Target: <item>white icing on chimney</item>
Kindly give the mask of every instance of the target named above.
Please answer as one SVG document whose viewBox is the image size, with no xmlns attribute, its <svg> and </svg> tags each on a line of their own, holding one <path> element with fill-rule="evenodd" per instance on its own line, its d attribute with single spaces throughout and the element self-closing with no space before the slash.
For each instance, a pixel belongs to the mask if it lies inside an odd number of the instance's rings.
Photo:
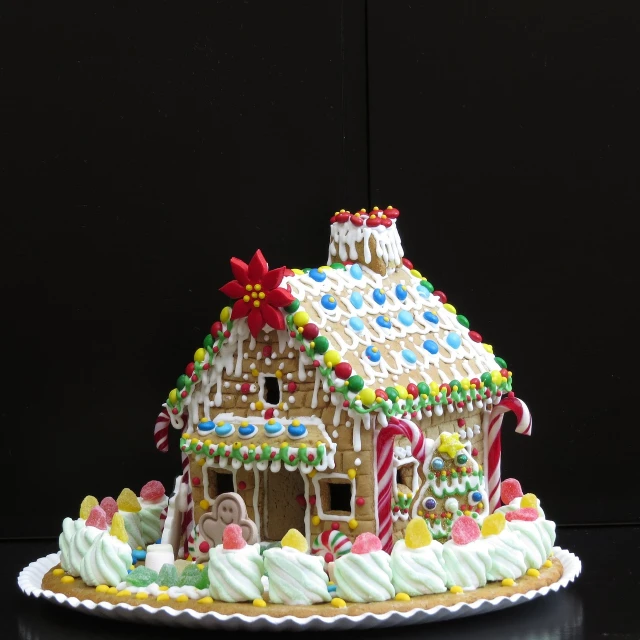
<svg viewBox="0 0 640 640">
<path fill-rule="evenodd" d="M 332 217 L 331 232 L 328 261 L 329 266 L 338 259 L 342 262 L 349 260 L 356 262 L 360 260 L 357 249 L 361 247 L 361 254 L 364 259 L 364 264 L 369 266 L 376 257 L 382 262 L 387 272 L 392 272 L 400 265 L 404 253 L 396 225 L 396 220 L 399 214 L 398 210 L 390 207 L 383 211 L 375 207 L 369 214 L 364 209 L 355 214 L 342 210 Z M 374 239 L 372 244 L 369 239 Z"/>
</svg>

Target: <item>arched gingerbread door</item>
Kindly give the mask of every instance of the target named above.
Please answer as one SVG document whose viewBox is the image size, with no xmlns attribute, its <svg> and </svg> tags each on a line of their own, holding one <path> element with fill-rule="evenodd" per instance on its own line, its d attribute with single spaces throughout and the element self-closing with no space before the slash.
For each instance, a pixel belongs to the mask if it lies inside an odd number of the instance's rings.
<svg viewBox="0 0 640 640">
<path fill-rule="evenodd" d="M 290 528 L 296 529 L 305 535 L 305 520 L 306 488 L 302 474 L 298 470 L 289 471 L 282 467 L 275 474 L 270 467 L 260 473 L 261 491 L 260 495 L 261 503 L 261 541 L 280 541 Z"/>
</svg>

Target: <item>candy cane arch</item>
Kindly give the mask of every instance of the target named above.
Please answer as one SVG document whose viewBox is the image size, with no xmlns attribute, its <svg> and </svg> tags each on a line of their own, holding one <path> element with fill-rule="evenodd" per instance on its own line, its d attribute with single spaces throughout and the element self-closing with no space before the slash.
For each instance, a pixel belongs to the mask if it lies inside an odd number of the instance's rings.
<svg viewBox="0 0 640 640">
<path fill-rule="evenodd" d="M 194 508 L 192 492 L 190 480 L 190 468 L 189 457 L 186 453 L 182 452 L 182 474 L 181 487 L 180 491 L 186 491 L 186 510 L 183 514 L 182 518 L 181 527 L 182 536 L 184 541 L 183 551 L 185 558 L 188 554 L 188 539 L 194 524 Z M 171 423 L 171 419 L 165 405 L 159 415 L 154 426 L 154 439 L 157 449 L 162 452 L 167 452 L 169 448 L 169 426 Z M 188 421 L 186 414 L 184 414 L 177 428 L 186 428 Z"/>
<path fill-rule="evenodd" d="M 488 481 L 489 512 L 493 513 L 500 505 L 500 486 L 501 478 L 500 474 L 501 452 L 501 430 L 503 418 L 505 413 L 512 411 L 516 417 L 517 421 L 516 432 L 525 435 L 531 435 L 532 421 L 530 413 L 525 403 L 514 396 L 509 395 L 503 398 L 501 402 L 493 407 L 490 412 L 485 412 L 483 419 L 483 428 L 486 440 L 486 465 Z"/>
<path fill-rule="evenodd" d="M 376 436 L 376 444 L 375 449 L 377 474 L 376 478 L 377 490 L 377 526 L 378 536 L 382 543 L 382 549 L 391 554 L 393 544 L 392 533 L 393 526 L 391 505 L 393 476 L 393 444 L 396 436 L 404 436 L 410 441 L 412 454 L 420 463 L 424 462 L 426 455 L 426 444 L 424 435 L 417 425 L 408 420 L 402 420 L 391 417 L 387 426 L 379 430 Z"/>
</svg>

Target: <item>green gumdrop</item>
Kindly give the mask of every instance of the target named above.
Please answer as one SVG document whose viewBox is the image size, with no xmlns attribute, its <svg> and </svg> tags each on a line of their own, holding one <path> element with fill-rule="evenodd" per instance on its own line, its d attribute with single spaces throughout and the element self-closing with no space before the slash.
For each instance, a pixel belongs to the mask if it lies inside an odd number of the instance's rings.
<svg viewBox="0 0 640 640">
<path fill-rule="evenodd" d="M 344 264 L 340 262 L 335 262 L 330 265 L 332 269 L 335 269 L 346 270 L 346 268 Z"/>
<path fill-rule="evenodd" d="M 327 338 L 323 336 L 317 336 L 314 340 L 314 351 L 319 354 L 324 354 L 328 350 L 329 346 L 329 342 Z"/>
<path fill-rule="evenodd" d="M 167 563 L 162 566 L 159 573 L 158 580 L 158 584 L 161 586 L 165 586 L 170 587 L 177 586 L 179 582 L 179 578 L 177 568 L 172 564 Z"/>
<path fill-rule="evenodd" d="M 449 386 L 451 387 L 452 391 L 455 390 L 460 391 L 461 387 L 461 385 L 460 381 L 454 379 L 450 381 Z"/>
<path fill-rule="evenodd" d="M 139 566 L 125 577 L 125 581 L 133 586 L 140 587 L 145 587 L 155 582 L 158 583 L 158 574 L 156 571 L 147 568 L 143 566 Z"/>
<path fill-rule="evenodd" d="M 213 346 L 214 342 L 214 337 L 210 334 L 209 334 L 204 338 L 203 343 L 204 348 L 209 348 Z"/>
<path fill-rule="evenodd" d="M 176 384 L 176 388 L 179 390 L 186 388 L 191 381 L 189 377 L 183 374 L 182 373 L 177 380 Z"/>
<path fill-rule="evenodd" d="M 506 361 L 503 358 L 499 357 L 495 357 L 495 360 L 498 365 L 503 368 L 508 368 L 507 365 Z"/>
<path fill-rule="evenodd" d="M 300 304 L 299 300 L 295 299 L 294 299 L 292 303 L 286 307 L 285 306 L 285 311 L 288 313 L 293 313 L 297 311 L 300 305 Z"/>
<path fill-rule="evenodd" d="M 202 573 L 194 563 L 185 567 L 179 579 L 178 586 L 192 586 L 197 588 L 197 584 L 199 583 L 202 578 Z"/>
<path fill-rule="evenodd" d="M 206 564 L 204 569 L 200 571 L 200 579 L 195 585 L 197 589 L 208 589 L 210 584 L 208 570 Z"/>
<path fill-rule="evenodd" d="M 491 373 L 487 372 L 486 372 L 482 374 L 480 378 L 482 382 L 483 382 L 485 386 L 489 386 L 492 381 Z"/>
<path fill-rule="evenodd" d="M 421 280 L 420 284 L 426 288 L 432 293 L 434 291 L 434 287 L 430 282 L 425 279 L 424 279 L 422 280 Z"/>
<path fill-rule="evenodd" d="M 418 390 L 421 395 L 429 395 L 430 391 L 428 384 L 425 382 L 421 382 L 416 386 L 418 386 Z"/>
<path fill-rule="evenodd" d="M 463 326 L 468 329 L 470 325 L 469 321 L 468 320 L 465 315 L 459 314 L 458 313 L 457 318 L 458 322 Z"/>
<path fill-rule="evenodd" d="M 399 395 L 397 390 L 393 387 L 387 387 L 385 390 L 389 399 L 393 402 L 394 402 L 398 399 Z"/>
<path fill-rule="evenodd" d="M 363 389 L 364 385 L 364 381 L 362 377 L 358 375 L 352 375 L 348 380 L 348 387 L 350 391 L 357 393 Z"/>
</svg>

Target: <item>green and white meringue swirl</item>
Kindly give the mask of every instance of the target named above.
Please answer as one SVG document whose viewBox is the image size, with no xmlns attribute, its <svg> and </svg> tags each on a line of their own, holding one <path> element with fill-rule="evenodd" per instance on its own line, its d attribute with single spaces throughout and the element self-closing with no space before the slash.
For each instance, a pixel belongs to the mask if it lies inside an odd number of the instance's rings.
<svg viewBox="0 0 640 640">
<path fill-rule="evenodd" d="M 212 597 L 216 600 L 227 602 L 239 602 L 252 601 L 263 596 L 262 577 L 264 573 L 263 559 L 260 553 L 258 544 L 252 545 L 247 545 L 241 549 L 225 549 L 221 544 L 210 550 L 208 566 L 208 572 L 210 583 L 209 590 Z"/>
<path fill-rule="evenodd" d="M 146 548 L 146 545 L 141 526 L 142 524 L 140 512 L 119 511 L 123 518 L 126 531 L 128 535 L 128 544 L 132 550 L 138 549 L 138 547 Z"/>
<path fill-rule="evenodd" d="M 514 520 L 507 523 L 507 529 L 517 535 L 524 553 L 524 557 L 527 568 L 532 568 L 539 569 L 549 556 L 555 543 L 556 533 L 556 526 L 554 521 L 539 518 L 534 521 L 528 521 Z"/>
<path fill-rule="evenodd" d="M 81 575 L 81 567 L 83 559 L 96 538 L 104 532 L 102 530 L 92 526 L 85 526 L 77 530 L 71 541 L 68 556 L 70 563 L 70 567 L 66 570 L 72 576 L 77 577 Z"/>
<path fill-rule="evenodd" d="M 141 534 L 145 544 L 150 544 L 155 543 L 160 539 L 162 532 L 163 524 L 160 518 L 162 512 L 167 505 L 168 501 L 168 497 L 164 496 L 161 499 L 155 502 L 139 499 L 141 510 L 139 513 Z"/>
<path fill-rule="evenodd" d="M 72 567 L 70 556 L 70 552 L 72 540 L 76 533 L 85 526 L 85 520 L 81 518 L 74 520 L 67 516 L 63 521 L 62 526 L 62 531 L 59 537 L 60 561 L 62 569 L 68 573 Z"/>
<path fill-rule="evenodd" d="M 467 544 L 456 544 L 452 539 L 443 544 L 443 558 L 447 575 L 447 587 L 459 586 L 466 590 L 473 590 L 485 585 L 487 581 L 487 574 L 491 567 L 491 560 L 488 548 L 481 540 L 476 540 Z"/>
<path fill-rule="evenodd" d="M 521 502 L 522 498 L 518 497 L 513 499 L 508 505 L 504 505 L 495 510 L 504 514 L 517 510 L 521 508 Z M 537 499 L 537 508 L 540 518 L 545 518 L 545 514 L 540 505 L 540 499 Z"/>
<path fill-rule="evenodd" d="M 392 583 L 392 573 L 390 565 L 391 557 L 385 552 L 381 550 L 363 554 L 350 553 L 336 559 L 333 570 L 336 586 L 336 595 L 346 601 L 359 603 L 378 602 L 389 600 L 395 596 L 395 589 Z"/>
<path fill-rule="evenodd" d="M 290 547 L 274 548 L 264 550 L 263 554 L 265 571 L 268 577 L 268 585 L 269 598 L 271 602 L 290 605 L 309 605 L 322 602 L 329 602 L 331 597 L 328 591 L 328 577 L 324 570 L 324 559 L 320 556 L 312 556 Z"/>
<path fill-rule="evenodd" d="M 114 587 L 124 580 L 132 563 L 132 556 L 130 546 L 105 531 L 96 538 L 82 561 L 80 576 L 85 583 L 90 586 L 106 585 Z"/>
<path fill-rule="evenodd" d="M 446 584 L 447 576 L 442 555 L 442 544 L 434 540 L 429 545 L 418 548 L 408 548 L 404 539 L 400 539 L 394 544 L 391 555 L 392 584 L 397 592 L 402 592 L 411 596 L 415 596 L 446 592 L 447 588 Z"/>
<path fill-rule="evenodd" d="M 486 537 L 483 541 L 489 549 L 489 554 L 491 558 L 491 566 L 487 573 L 487 579 L 490 581 L 496 581 L 508 578 L 515 580 L 523 575 L 527 569 L 523 547 L 521 542 L 516 534 L 505 529 L 499 534 Z"/>
</svg>

